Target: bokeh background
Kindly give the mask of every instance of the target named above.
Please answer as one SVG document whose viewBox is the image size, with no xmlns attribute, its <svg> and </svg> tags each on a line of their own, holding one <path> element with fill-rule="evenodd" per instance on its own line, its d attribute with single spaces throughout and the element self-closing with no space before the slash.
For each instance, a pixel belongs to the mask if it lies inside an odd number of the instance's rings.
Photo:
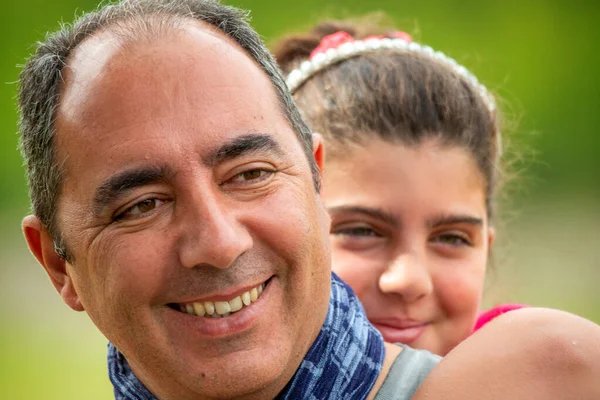
<svg viewBox="0 0 600 400">
<path fill-rule="evenodd" d="M 282 34 L 301 31 L 322 17 L 348 17 L 376 10 L 386 11 L 399 28 L 409 32 L 419 41 L 445 52 L 473 71 L 499 98 L 505 114 L 505 135 L 509 137 L 514 179 L 507 187 L 499 225 L 500 243 L 495 249 L 486 302 L 489 306 L 499 301 L 516 301 L 568 310 L 600 323 L 600 244 L 598 230 L 600 223 L 600 87 L 599 70 L 600 8 L 594 1 L 520 0 L 491 1 L 473 0 L 338 0 L 306 0 L 291 2 L 268 0 L 225 0 L 229 4 L 252 10 L 252 25 L 269 41 Z M 83 313 L 75 313 L 64 305 L 42 270 L 28 253 L 20 231 L 20 221 L 29 209 L 24 175 L 17 147 L 17 114 L 15 99 L 19 67 L 34 48 L 33 44 L 62 21 L 69 22 L 76 13 L 93 9 L 97 2 L 93 0 L 3 0 L 0 22 L 0 241 L 0 399 L 107 399 L 112 397 L 105 366 L 106 342 Z"/>
</svg>

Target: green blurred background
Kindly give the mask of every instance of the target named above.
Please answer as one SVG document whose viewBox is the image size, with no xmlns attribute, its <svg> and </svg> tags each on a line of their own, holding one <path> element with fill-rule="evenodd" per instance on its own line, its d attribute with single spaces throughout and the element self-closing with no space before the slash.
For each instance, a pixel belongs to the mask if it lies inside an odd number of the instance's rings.
<svg viewBox="0 0 600 400">
<path fill-rule="evenodd" d="M 598 177 L 600 150 L 600 81 L 597 77 L 600 54 L 597 50 L 599 35 L 600 8 L 595 1 L 557 1 L 406 0 L 346 1 L 305 0 L 285 3 L 271 0 L 239 0 L 226 3 L 252 10 L 252 25 L 269 41 L 281 34 L 299 31 L 321 18 L 352 16 L 375 10 L 386 11 L 398 27 L 409 32 L 419 41 L 446 52 L 470 69 L 501 98 L 500 104 L 505 114 L 505 133 L 510 139 L 513 164 L 518 176 L 507 188 L 503 210 L 499 245 L 495 248 L 486 301 L 488 305 L 501 301 L 516 301 L 568 310 L 600 323 L 600 243 L 597 228 L 600 224 L 600 186 Z M 64 305 L 41 269 L 28 253 L 20 232 L 20 220 L 29 211 L 24 175 L 17 147 L 17 116 L 15 98 L 19 67 L 33 50 L 34 42 L 43 38 L 46 31 L 55 29 L 60 21 L 71 21 L 74 13 L 94 9 L 95 0 L 20 1 L 5 0 L 0 18 L 0 185 L 0 250 L 2 265 L 0 275 L 0 399 L 106 399 L 112 397 L 105 366 L 105 340 L 84 315 L 73 312 Z"/>
</svg>

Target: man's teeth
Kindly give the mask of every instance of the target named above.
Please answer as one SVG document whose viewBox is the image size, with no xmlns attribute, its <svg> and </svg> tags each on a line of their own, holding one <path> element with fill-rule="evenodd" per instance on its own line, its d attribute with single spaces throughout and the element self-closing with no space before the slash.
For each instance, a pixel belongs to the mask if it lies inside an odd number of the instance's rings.
<svg viewBox="0 0 600 400">
<path fill-rule="evenodd" d="M 244 292 L 241 297 L 241 301 L 243 302 L 243 305 L 247 306 L 251 304 L 251 297 L 250 292 Z"/>
<path fill-rule="evenodd" d="M 198 316 L 203 316 L 217 318 L 225 317 L 242 309 L 243 307 L 248 306 L 259 298 L 264 288 L 265 284 L 264 283 L 228 301 L 209 301 L 189 303 L 180 305 L 180 310 L 185 313 Z"/>
</svg>

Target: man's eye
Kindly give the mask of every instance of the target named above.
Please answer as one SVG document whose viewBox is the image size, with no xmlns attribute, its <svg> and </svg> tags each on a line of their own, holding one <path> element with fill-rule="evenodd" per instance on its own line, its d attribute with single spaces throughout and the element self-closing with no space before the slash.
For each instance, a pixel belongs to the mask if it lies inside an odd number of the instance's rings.
<svg viewBox="0 0 600 400">
<path fill-rule="evenodd" d="M 380 237 L 381 235 L 372 229 L 367 227 L 348 227 L 350 228 L 333 229 L 330 234 L 337 235 L 353 237 Z"/>
<path fill-rule="evenodd" d="M 163 203 L 165 201 L 155 198 L 150 199 L 142 200 L 126 210 L 115 217 L 115 221 L 116 220 L 132 219 L 142 217 L 146 214 L 151 212 Z"/>
<path fill-rule="evenodd" d="M 256 170 L 247 171 L 242 173 L 241 176 L 246 180 L 253 180 L 262 177 L 265 172 L 266 171 L 256 169 Z"/>
<path fill-rule="evenodd" d="M 471 246 L 471 242 L 466 238 L 462 236 L 454 234 L 442 234 L 434 237 L 432 241 L 438 243 L 444 244 L 457 247 L 462 246 Z"/>
<path fill-rule="evenodd" d="M 234 176 L 231 180 L 232 183 L 246 183 L 259 182 L 272 176 L 276 172 L 271 170 L 261 169 L 253 169 L 246 171 L 242 172 Z"/>
</svg>

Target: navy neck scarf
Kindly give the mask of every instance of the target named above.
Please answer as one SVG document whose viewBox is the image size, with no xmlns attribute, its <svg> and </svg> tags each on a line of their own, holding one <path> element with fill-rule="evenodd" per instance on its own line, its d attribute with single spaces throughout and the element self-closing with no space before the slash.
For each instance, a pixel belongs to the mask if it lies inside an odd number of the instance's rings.
<svg viewBox="0 0 600 400">
<path fill-rule="evenodd" d="M 382 367 L 385 353 L 383 340 L 380 334 L 369 324 L 363 308 L 351 289 L 336 275 L 332 273 L 332 285 L 328 312 L 322 329 L 292 379 L 276 398 L 281 400 L 302 399 L 316 399 L 320 400 L 331 399 L 365 399 L 371 391 Z M 125 358 L 113 345 L 109 343 L 108 360 L 109 376 L 114 388 L 115 400 L 152 400 L 156 399 L 134 375 Z"/>
</svg>

